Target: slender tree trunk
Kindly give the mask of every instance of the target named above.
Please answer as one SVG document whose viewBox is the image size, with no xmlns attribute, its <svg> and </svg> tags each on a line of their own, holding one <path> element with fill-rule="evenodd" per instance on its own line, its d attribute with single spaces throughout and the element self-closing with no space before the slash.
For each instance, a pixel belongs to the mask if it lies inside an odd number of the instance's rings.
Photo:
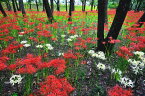
<svg viewBox="0 0 145 96">
<path fill-rule="evenodd" d="M 52 24 L 53 19 L 53 15 L 51 10 L 49 4 L 48 0 L 43 0 L 43 2 L 46 12 L 48 19 Z"/>
<path fill-rule="evenodd" d="M 105 17 L 105 8 L 107 1 L 108 0 L 98 0 L 98 31 L 97 29 L 98 33 L 97 31 L 98 45 L 98 50 L 101 51 L 105 50 L 105 48 L 103 44 L 102 44 L 104 40 L 104 31 Z"/>
<path fill-rule="evenodd" d="M 32 9 L 32 5 L 30 0 L 29 5 L 29 9 L 31 10 Z"/>
<path fill-rule="evenodd" d="M 6 3 L 5 1 L 8 11 L 11 11 L 11 6 L 9 2 L 10 1 L 6 1 Z"/>
<path fill-rule="evenodd" d="M 69 12 L 69 16 L 68 21 L 72 21 L 71 15 L 72 17 L 72 9 L 73 11 L 72 7 L 73 9 L 72 5 L 73 6 L 72 2 L 73 4 L 74 0 L 70 0 Z"/>
<path fill-rule="evenodd" d="M 140 0 L 137 7 L 136 11 L 139 12 L 140 11 L 140 7 L 142 3 L 142 0 Z"/>
<path fill-rule="evenodd" d="M 39 11 L 39 6 L 37 0 L 35 0 L 37 11 Z"/>
<path fill-rule="evenodd" d="M 109 39 L 109 37 L 111 37 L 116 40 L 118 36 L 123 24 L 126 17 L 128 10 L 129 12 L 129 8 L 131 1 L 132 0 L 120 0 L 118 7 L 116 11 L 116 13 L 112 24 L 109 32 L 108 33 L 107 38 L 106 36 L 105 41 L 107 41 L 106 45 L 108 49 L 108 50 L 110 54 L 114 46 L 114 44 L 108 43 Z M 107 50 L 106 48 L 105 52 Z"/>
<path fill-rule="evenodd" d="M 22 11 L 23 17 L 26 15 L 26 12 L 25 12 L 23 0 L 19 0 L 20 6 L 20 10 Z"/>
<path fill-rule="evenodd" d="M 14 0 L 12 0 L 13 9 L 16 14 L 16 8 Z"/>
<path fill-rule="evenodd" d="M 60 0 L 57 0 L 57 11 L 60 11 Z"/>
<path fill-rule="evenodd" d="M 17 10 L 20 11 L 20 7 L 19 9 L 18 4 L 16 0 L 14 0 L 14 1 L 16 5 Z"/>
<path fill-rule="evenodd" d="M 54 9 L 54 5 L 53 0 L 50 0 L 52 13 L 53 14 Z"/>
<path fill-rule="evenodd" d="M 65 0 L 66 8 L 66 12 L 68 10 L 67 7 L 67 0 Z"/>
<path fill-rule="evenodd" d="M 142 23 L 145 22 L 145 11 L 142 16 L 140 18 L 137 23 L 139 25 L 137 27 L 139 28 L 140 27 L 144 24 Z"/>
<path fill-rule="evenodd" d="M 45 6 L 43 2 L 43 10 L 41 11 L 45 11 Z"/>
<path fill-rule="evenodd" d="M 84 11 L 84 1 L 82 1 L 82 11 Z"/>
<path fill-rule="evenodd" d="M 4 10 L 1 3 L 0 4 L 0 10 L 2 13 L 5 18 L 7 15 Z"/>
<path fill-rule="evenodd" d="M 108 50 L 110 54 L 113 48 L 114 44 L 109 43 L 109 37 L 112 37 L 113 39 L 117 39 L 118 36 L 124 21 L 126 16 L 129 9 L 129 6 L 131 2 L 131 0 L 120 0 L 118 7 L 116 11 L 116 13 L 112 24 L 109 32 L 108 33 L 107 37 L 103 40 L 103 36 L 104 36 L 101 32 L 100 34 L 98 33 L 100 36 L 98 36 L 99 39 L 102 38 L 100 39 L 102 40 L 98 40 L 99 45 L 98 43 L 98 49 L 97 47 L 96 51 L 102 51 L 107 52 Z M 105 42 L 105 44 L 102 44 L 102 42 Z M 105 27 L 101 27 L 103 28 L 99 30 L 101 30 Z M 100 23 L 97 24 L 100 25 Z M 102 24 L 101 24 L 102 26 L 104 25 Z M 100 22 L 102 22 L 101 20 Z M 104 19 L 104 16 L 103 17 Z"/>
<path fill-rule="evenodd" d="M 94 0 L 92 0 L 91 3 L 91 11 L 93 11 Z"/>
<path fill-rule="evenodd" d="M 108 24 L 108 13 L 107 15 L 108 9 L 107 11 L 108 7 L 108 0 L 106 0 L 105 7 L 105 24 Z"/>
<path fill-rule="evenodd" d="M 76 10 L 75 9 L 75 5 L 74 7 L 75 0 L 73 0 L 72 5 L 72 11 Z"/>
</svg>

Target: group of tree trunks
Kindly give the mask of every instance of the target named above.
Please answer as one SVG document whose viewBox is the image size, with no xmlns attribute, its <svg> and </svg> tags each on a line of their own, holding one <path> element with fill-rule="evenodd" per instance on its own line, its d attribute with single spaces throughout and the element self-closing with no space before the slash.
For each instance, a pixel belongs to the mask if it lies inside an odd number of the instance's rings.
<svg viewBox="0 0 145 96">
<path fill-rule="evenodd" d="M 118 36 L 124 21 L 126 17 L 127 13 L 129 10 L 131 4 L 131 0 L 120 0 L 119 3 L 118 7 L 117 7 L 115 16 L 113 22 L 106 38 L 104 36 L 104 25 L 107 24 L 107 10 L 108 0 L 98 0 L 98 28 L 97 33 L 98 41 L 96 51 L 100 51 L 112 53 L 111 52 L 113 48 L 114 44 L 111 44 L 107 41 L 111 40 L 108 38 L 112 37 L 112 39 L 117 39 Z M 57 11 L 60 11 L 60 1 L 58 0 L 56 1 L 50 0 L 50 3 L 52 4 L 49 4 L 48 0 L 43 0 L 43 11 L 46 11 L 47 16 L 49 21 L 52 23 L 54 19 L 53 16 L 54 6 L 53 2 L 55 1 L 56 2 L 57 6 Z M 23 16 L 27 15 L 26 14 L 23 2 L 23 0 L 18 0 L 20 1 L 17 4 L 17 1 L 16 0 L 12 0 L 13 11 L 16 13 L 18 9 L 18 11 L 22 11 Z M 70 0 L 69 15 L 68 21 L 70 21 L 72 20 L 71 15 L 72 17 L 72 11 L 74 11 L 74 0 Z M 144 13 L 140 18 L 137 23 L 139 26 L 137 27 L 140 27 L 144 24 L 141 22 L 145 22 L 145 11 Z M 7 15 L 2 6 L 1 2 L 0 1 L 0 10 L 2 13 L 5 18 Z M 85 11 L 86 1 L 87 0 L 82 0 L 82 11 Z M 11 7 L 9 3 L 9 1 L 4 2 L 6 3 L 9 12 L 10 10 L 11 12 Z M 91 3 L 91 10 L 93 10 L 94 0 L 92 0 Z M 37 0 L 35 0 L 36 5 L 37 7 L 37 11 L 39 11 L 38 4 Z M 66 6 L 66 11 L 68 11 L 67 6 L 67 0 L 65 0 Z M 30 7 L 31 10 L 31 0 L 29 1 Z M 141 2 L 137 2 L 139 3 L 138 6 L 138 8 Z M 18 4 L 19 3 L 19 6 L 18 8 Z M 141 1 L 143 0 L 139 0 Z"/>
</svg>

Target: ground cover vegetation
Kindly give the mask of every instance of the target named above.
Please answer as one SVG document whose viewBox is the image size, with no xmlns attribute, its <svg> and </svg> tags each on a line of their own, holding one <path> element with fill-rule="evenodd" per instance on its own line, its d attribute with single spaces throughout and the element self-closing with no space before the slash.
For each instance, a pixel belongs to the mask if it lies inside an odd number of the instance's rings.
<svg viewBox="0 0 145 96">
<path fill-rule="evenodd" d="M 75 0 L 65 0 L 65 5 L 61 5 L 59 0 L 37 0 L 27 0 L 27 2 L 23 2 L 23 0 L 0 0 L 0 76 L 0 95 L 3 96 L 145 96 L 145 24 L 145 11 L 144 0 L 81 0 L 82 4 L 77 6 L 74 4 Z"/>
</svg>

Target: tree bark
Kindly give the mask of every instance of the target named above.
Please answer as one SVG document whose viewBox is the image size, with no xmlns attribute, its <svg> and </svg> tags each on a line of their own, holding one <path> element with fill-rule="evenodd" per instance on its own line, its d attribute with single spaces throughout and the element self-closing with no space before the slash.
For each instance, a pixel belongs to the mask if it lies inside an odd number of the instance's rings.
<svg viewBox="0 0 145 96">
<path fill-rule="evenodd" d="M 37 0 L 35 0 L 37 11 L 39 11 L 39 6 Z"/>
<path fill-rule="evenodd" d="M 106 0 L 105 7 L 105 24 L 108 24 L 108 9 L 107 11 L 108 7 L 108 0 Z"/>
<path fill-rule="evenodd" d="M 84 0 L 84 10 L 82 11 L 86 11 L 86 0 Z"/>
<path fill-rule="evenodd" d="M 30 0 L 29 5 L 29 9 L 31 10 L 32 9 L 32 5 Z"/>
<path fill-rule="evenodd" d="M 14 1 L 16 5 L 17 10 L 20 11 L 20 5 L 18 8 L 18 4 L 16 0 L 14 0 Z"/>
<path fill-rule="evenodd" d="M 12 3 L 14 12 L 16 12 L 16 8 L 14 0 L 12 0 Z"/>
<path fill-rule="evenodd" d="M 93 11 L 94 1 L 95 0 L 92 0 L 91 3 L 91 11 Z"/>
<path fill-rule="evenodd" d="M 67 7 L 67 0 L 65 0 L 66 8 L 66 12 L 68 10 Z"/>
<path fill-rule="evenodd" d="M 98 0 L 98 31 L 97 29 L 98 33 L 97 31 L 98 45 L 98 50 L 100 51 L 104 51 L 105 49 L 104 44 L 102 44 L 104 40 L 104 31 L 105 17 L 105 11 L 106 13 L 105 9 L 107 1 L 108 0 Z"/>
<path fill-rule="evenodd" d="M 99 47 L 95 50 L 97 51 L 102 51 L 111 53 L 111 52 L 113 48 L 114 44 L 109 43 L 109 37 L 112 37 L 113 39 L 117 39 L 118 36 L 124 21 L 126 16 L 129 9 L 129 6 L 131 2 L 131 0 L 120 0 L 118 7 L 116 11 L 116 13 L 112 24 L 109 32 L 108 33 L 107 37 L 103 40 L 103 34 L 101 33 L 99 34 L 98 32 L 99 36 L 100 34 L 102 35 L 97 37 L 102 39 L 97 41 L 99 42 L 98 46 Z M 107 44 L 102 44 L 102 42 L 104 42 Z M 100 25 L 99 22 L 98 25 Z M 101 24 L 102 26 L 104 25 L 102 24 Z"/>
<path fill-rule="evenodd" d="M 137 23 L 139 25 L 136 27 L 140 27 L 144 24 L 142 23 L 145 22 L 145 11 L 142 16 L 140 18 Z"/>
<path fill-rule="evenodd" d="M 51 10 L 53 15 L 54 8 L 54 5 L 53 0 L 50 0 L 51 6 Z"/>
<path fill-rule="evenodd" d="M 71 8 L 73 8 L 73 4 L 71 4 L 75 1 L 74 0 L 70 0 L 69 12 L 69 16 L 68 21 L 72 21 L 72 17 L 71 19 L 73 9 Z"/>
<path fill-rule="evenodd" d="M 60 11 L 60 0 L 57 0 L 57 11 Z"/>
<path fill-rule="evenodd" d="M 11 6 L 9 2 L 10 1 L 6 1 L 6 3 L 5 1 L 8 11 L 11 11 Z"/>
<path fill-rule="evenodd" d="M 45 11 L 45 6 L 43 2 L 43 10 L 41 11 Z"/>
<path fill-rule="evenodd" d="M 109 37 L 111 37 L 116 40 L 118 36 L 123 24 L 126 17 L 128 10 L 129 12 L 129 8 L 131 1 L 132 0 L 120 0 L 118 7 L 116 11 L 116 13 L 112 24 L 109 32 L 106 38 L 105 37 L 105 41 L 107 41 L 106 45 L 108 49 L 105 49 L 109 51 L 110 54 L 112 50 L 114 46 L 115 45 L 108 42 L 109 41 Z"/>
<path fill-rule="evenodd" d="M 53 15 L 51 10 L 49 4 L 48 0 L 43 0 L 43 2 L 46 12 L 48 19 L 52 24 L 53 19 Z"/>
<path fill-rule="evenodd" d="M 0 10 L 2 13 L 5 18 L 7 15 L 4 10 L 2 4 L 0 2 Z"/>
<path fill-rule="evenodd" d="M 24 7 L 23 0 L 19 0 L 20 8 L 21 12 L 22 10 L 23 18 L 26 14 Z"/>
<path fill-rule="evenodd" d="M 75 9 L 75 5 L 74 7 L 75 0 L 73 0 L 72 5 L 72 11 L 76 10 Z"/>
</svg>

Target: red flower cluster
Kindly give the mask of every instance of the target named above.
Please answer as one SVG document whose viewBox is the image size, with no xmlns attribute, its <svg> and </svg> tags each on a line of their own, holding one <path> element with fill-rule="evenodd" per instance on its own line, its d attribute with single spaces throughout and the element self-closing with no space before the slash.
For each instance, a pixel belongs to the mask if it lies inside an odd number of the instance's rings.
<svg viewBox="0 0 145 96">
<path fill-rule="evenodd" d="M 24 46 L 21 44 L 19 44 L 15 42 L 13 42 L 13 43 L 9 45 L 4 49 L 0 52 L 5 55 L 12 54 L 17 52 L 17 48 L 18 49 L 22 47 Z"/>
<path fill-rule="evenodd" d="M 17 59 L 16 63 L 14 64 L 9 65 L 8 68 L 8 69 L 12 70 L 16 70 L 17 73 L 22 74 L 28 73 L 29 74 L 33 74 L 34 73 L 39 69 L 43 68 L 44 65 L 43 64 L 41 61 L 41 57 L 39 56 L 36 57 L 31 54 L 27 54 L 27 56 L 25 58 L 21 59 Z"/>
<path fill-rule="evenodd" d="M 66 66 L 64 65 L 66 64 L 65 60 L 59 59 L 55 59 L 51 60 L 48 64 L 48 66 L 58 68 L 55 70 L 55 74 L 59 74 L 65 71 Z"/>
<path fill-rule="evenodd" d="M 122 88 L 118 85 L 114 86 L 114 87 L 109 89 L 108 92 L 108 96 L 133 96 L 132 91 L 130 90 L 126 90 Z"/>
<path fill-rule="evenodd" d="M 74 89 L 69 83 L 66 78 L 63 78 L 59 79 L 52 75 L 51 75 L 47 77 L 45 81 L 40 83 L 40 89 L 37 91 L 42 95 L 38 95 L 41 96 L 70 96 L 68 94 L 74 90 Z M 34 96 L 37 96 L 37 95 L 34 94 Z"/>
<path fill-rule="evenodd" d="M 14 64 L 9 65 L 8 68 L 10 70 L 16 70 L 16 73 L 23 74 L 27 73 L 28 74 L 32 74 L 36 72 L 38 70 L 45 68 L 53 67 L 56 68 L 55 72 L 56 74 L 60 74 L 60 73 L 65 71 L 66 65 L 65 67 L 66 62 L 64 60 L 60 59 L 56 59 L 52 60 L 49 62 L 42 62 L 42 57 L 40 56 L 35 56 L 31 54 L 27 54 L 27 55 L 26 57 L 21 59 L 17 59 L 16 63 Z"/>
<path fill-rule="evenodd" d="M 1 57 L 0 58 L 0 71 L 6 68 L 8 66 L 4 64 L 7 62 L 5 61 L 9 60 L 9 58 L 5 56 Z"/>
<path fill-rule="evenodd" d="M 64 53 L 64 58 L 69 59 L 77 59 L 77 56 L 75 55 L 71 52 L 66 52 L 68 53 Z"/>
<path fill-rule="evenodd" d="M 43 31 L 39 31 L 37 32 L 38 36 L 49 37 L 53 36 L 52 35 L 50 31 L 44 30 Z"/>
</svg>

